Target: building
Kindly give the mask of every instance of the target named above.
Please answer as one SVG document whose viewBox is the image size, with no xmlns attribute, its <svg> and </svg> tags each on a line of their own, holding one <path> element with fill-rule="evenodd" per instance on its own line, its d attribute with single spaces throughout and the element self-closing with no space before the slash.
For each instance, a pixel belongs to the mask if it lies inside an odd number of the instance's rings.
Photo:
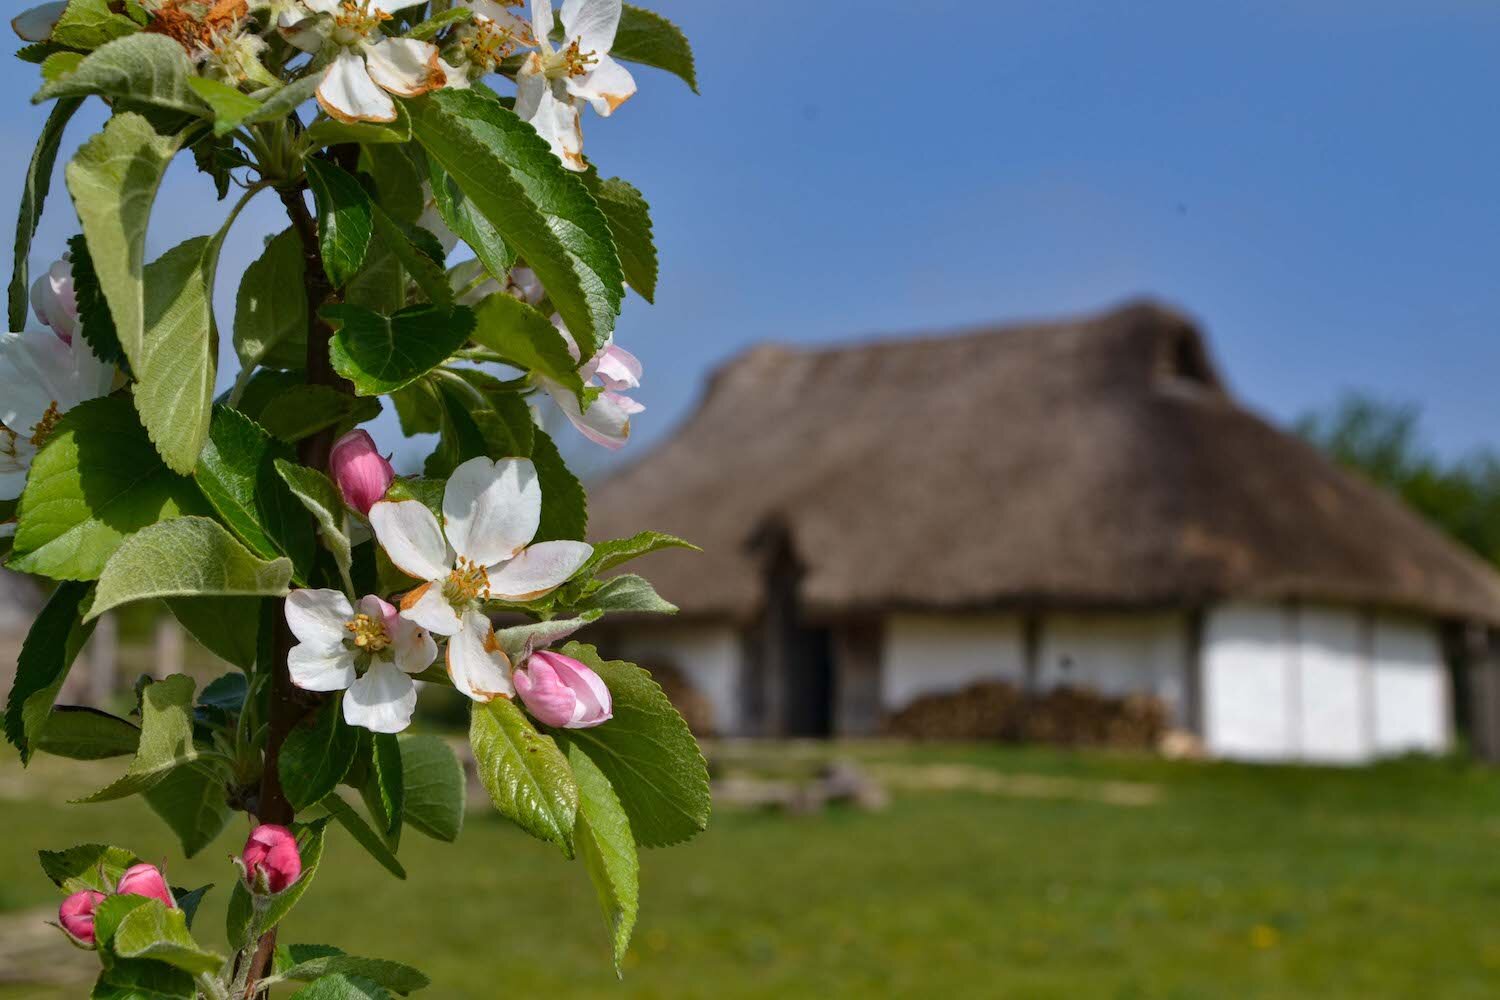
<svg viewBox="0 0 1500 1000">
<path fill-rule="evenodd" d="M 916 697 L 994 677 L 1034 692 L 1065 684 L 1111 693 L 1146 692 L 1161 698 L 1175 725 L 1198 734 L 1208 752 L 1225 757 L 1353 762 L 1410 751 L 1441 752 L 1454 743 L 1454 663 L 1483 657 L 1500 612 L 1500 576 L 1387 495 L 1237 404 L 1215 368 L 1202 336 L 1184 316 L 1153 304 L 1136 304 L 1088 319 L 816 350 L 758 346 L 716 372 L 697 411 L 672 438 L 601 484 L 593 497 L 594 537 L 619 537 L 643 526 L 679 534 L 705 550 L 655 553 L 638 565 L 681 615 L 609 626 L 596 637 L 643 665 L 675 667 L 712 710 L 715 731 L 743 735 L 862 735 Z"/>
</svg>

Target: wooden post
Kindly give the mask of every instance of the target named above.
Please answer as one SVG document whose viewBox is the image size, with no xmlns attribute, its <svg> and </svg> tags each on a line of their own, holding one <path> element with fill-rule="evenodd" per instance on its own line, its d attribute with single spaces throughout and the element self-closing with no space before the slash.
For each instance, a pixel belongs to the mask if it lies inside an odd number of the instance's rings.
<svg viewBox="0 0 1500 1000">
<path fill-rule="evenodd" d="M 884 622 L 879 616 L 863 616 L 838 623 L 832 630 L 835 678 L 834 691 L 833 735 L 840 737 L 871 736 L 879 732 L 883 711 L 881 686 L 884 637 Z"/>
</svg>

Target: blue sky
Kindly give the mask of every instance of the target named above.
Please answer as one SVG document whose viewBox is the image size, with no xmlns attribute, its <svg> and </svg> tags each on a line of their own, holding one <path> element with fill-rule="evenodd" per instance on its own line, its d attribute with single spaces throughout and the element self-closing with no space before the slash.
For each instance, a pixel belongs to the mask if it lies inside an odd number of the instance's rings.
<svg viewBox="0 0 1500 1000">
<path fill-rule="evenodd" d="M 1430 438 L 1448 454 L 1500 441 L 1496 385 L 1500 359 L 1500 6 L 1486 0 L 1125 2 L 722 2 L 654 0 L 695 41 L 703 96 L 661 72 L 639 70 L 640 93 L 609 120 L 585 117 L 586 149 L 605 173 L 633 180 L 652 202 L 664 268 L 656 307 L 630 300 L 617 334 L 647 365 L 632 453 L 648 445 L 688 412 L 709 369 L 751 344 L 767 339 L 808 344 L 1092 310 L 1135 295 L 1154 295 L 1199 317 L 1234 388 L 1253 406 L 1283 421 L 1355 387 L 1421 404 Z M 153 254 L 215 225 L 211 188 L 184 162 L 170 175 L 149 237 Z M 30 144 L 45 112 L 24 105 L 36 69 L 14 62 L 0 72 L 12 96 L 2 129 L 11 155 L 0 162 L 0 190 L 19 193 Z M 218 301 L 221 326 L 232 324 L 233 277 L 283 222 L 275 199 L 264 197 L 249 209 L 227 249 Z M 64 196 L 55 198 L 42 228 L 33 265 L 45 264 L 77 226 Z M 98 120 L 76 121 L 68 151 Z M 569 450 L 593 464 L 600 456 L 577 445 Z"/>
</svg>

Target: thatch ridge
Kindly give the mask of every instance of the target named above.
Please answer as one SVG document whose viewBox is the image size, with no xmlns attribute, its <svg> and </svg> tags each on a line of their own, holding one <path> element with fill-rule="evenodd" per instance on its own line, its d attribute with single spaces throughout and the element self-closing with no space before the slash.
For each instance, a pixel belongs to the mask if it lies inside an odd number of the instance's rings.
<svg viewBox="0 0 1500 1000">
<path fill-rule="evenodd" d="M 1331 464 L 1312 448 L 1234 402 L 1193 322 L 1172 309 L 1139 301 L 1080 321 L 1029 324 L 812 350 L 762 345 L 739 356 L 714 373 L 697 410 L 675 435 L 601 484 L 594 494 L 594 537 L 616 537 L 642 526 L 678 533 L 704 547 L 705 553 L 668 552 L 649 557 L 639 567 L 685 614 L 746 619 L 759 608 L 761 580 L 750 540 L 771 524 L 784 531 L 805 571 L 801 596 L 812 614 L 838 615 L 872 610 L 1188 606 L 1237 597 L 1345 602 L 1500 623 L 1500 576 L 1372 484 Z"/>
</svg>

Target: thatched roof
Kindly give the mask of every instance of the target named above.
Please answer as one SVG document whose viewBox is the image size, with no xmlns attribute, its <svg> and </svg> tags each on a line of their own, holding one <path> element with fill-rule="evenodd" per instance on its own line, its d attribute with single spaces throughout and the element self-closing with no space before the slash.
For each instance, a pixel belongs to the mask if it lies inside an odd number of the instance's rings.
<svg viewBox="0 0 1500 1000">
<path fill-rule="evenodd" d="M 1500 577 L 1390 497 L 1235 403 L 1211 364 L 1202 338 L 1187 318 L 1153 304 L 1137 304 L 1078 321 L 991 329 L 945 337 L 890 340 L 828 350 L 759 346 L 715 373 L 698 410 L 674 437 L 603 483 L 594 495 L 594 537 L 615 537 L 648 527 L 680 534 L 704 547 L 704 554 L 673 551 L 642 559 L 639 569 L 688 615 L 750 617 L 761 602 L 760 570 L 750 540 L 774 527 L 803 566 L 802 603 L 814 616 L 903 608 L 1187 606 L 1230 597 L 1325 600 L 1422 611 L 1442 617 L 1500 622 Z"/>
</svg>

